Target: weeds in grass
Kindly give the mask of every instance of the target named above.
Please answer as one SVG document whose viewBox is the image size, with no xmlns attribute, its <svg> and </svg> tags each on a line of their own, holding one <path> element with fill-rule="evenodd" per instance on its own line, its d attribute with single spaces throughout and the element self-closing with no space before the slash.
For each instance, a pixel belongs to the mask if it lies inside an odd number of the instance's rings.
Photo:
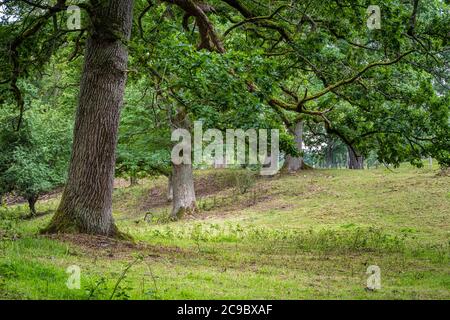
<svg viewBox="0 0 450 320">
<path fill-rule="evenodd" d="M 121 282 L 126 278 L 127 274 L 132 267 L 143 260 L 143 256 L 139 254 L 133 261 L 128 264 L 122 272 L 115 285 L 112 292 L 110 297 L 109 300 L 112 300 L 115 296 L 121 299 L 128 299 L 129 297 L 127 290 L 129 290 L 132 288 L 122 287 L 120 286 Z"/>
<path fill-rule="evenodd" d="M 87 300 L 96 299 L 100 299 L 107 298 L 110 300 L 116 299 L 121 300 L 128 300 L 131 296 L 131 292 L 135 289 L 128 285 L 123 285 L 123 284 L 132 268 L 138 264 L 144 261 L 144 255 L 138 254 L 131 262 L 127 263 L 117 279 L 114 282 L 111 292 L 108 287 L 108 280 L 104 275 L 97 280 L 91 283 L 86 286 L 85 291 L 87 295 Z M 157 292 L 156 280 L 155 279 L 150 266 L 148 266 L 153 280 L 156 292 Z M 144 289 L 144 283 L 143 285 L 143 291 Z"/>
<path fill-rule="evenodd" d="M 449 245 L 431 246 L 426 246 L 416 243 L 408 245 L 408 240 L 414 240 L 407 232 L 400 235 L 392 235 L 373 227 L 365 228 L 357 227 L 352 229 L 342 230 L 329 229 L 301 231 L 303 230 L 275 229 L 260 227 L 246 227 L 236 224 L 197 223 L 179 230 L 168 226 L 164 228 L 150 230 L 151 237 L 175 240 L 185 239 L 193 241 L 199 249 L 201 243 L 236 242 L 260 243 L 264 241 L 266 250 L 270 250 L 272 247 L 297 249 L 304 251 L 367 251 L 390 252 L 404 252 L 408 250 L 412 252 L 426 252 L 433 251 L 443 258 L 448 250 Z"/>
<path fill-rule="evenodd" d="M 85 290 L 88 296 L 87 295 L 87 300 L 96 299 L 97 299 L 104 295 L 107 289 L 106 285 L 107 281 L 105 277 L 102 277 L 96 281 L 93 285 L 88 285 Z"/>
<path fill-rule="evenodd" d="M 20 208 L 15 207 L 11 208 L 0 207 L 0 241 L 5 240 L 14 240 L 20 237 L 21 233 L 20 232 L 19 222 L 20 218 L 20 212 L 21 212 Z"/>
<path fill-rule="evenodd" d="M 218 197 L 217 196 L 207 197 L 198 200 L 197 204 L 200 211 L 209 211 L 231 207 L 236 204 L 240 204 L 244 206 L 251 206 L 257 204 L 259 199 L 260 199 L 267 195 L 267 189 L 255 188 L 248 191 L 244 194 L 237 192 L 232 193 L 231 195 Z"/>
<path fill-rule="evenodd" d="M 144 217 L 144 221 L 150 224 L 158 225 L 159 224 L 166 224 L 172 222 L 173 222 L 173 218 L 170 215 L 168 210 L 164 210 L 161 212 L 157 213 L 153 212 L 149 212 L 145 213 Z"/>
<path fill-rule="evenodd" d="M 167 207 L 142 207 L 141 202 L 156 186 L 154 182 L 115 191 L 115 208 L 120 228 L 144 242 L 140 251 L 146 258 L 124 271 L 137 257 L 128 255 L 128 246 L 112 258 L 107 247 L 97 248 L 93 258 L 91 247 L 32 235 L 48 218 L 21 220 L 29 209 L 22 204 L 0 209 L 0 299 L 169 299 L 183 299 L 216 297 L 225 299 L 296 298 L 385 298 L 389 299 L 448 298 L 449 235 L 448 226 L 448 177 L 436 177 L 433 172 L 416 171 L 407 168 L 400 170 L 394 175 L 383 169 L 358 173 L 344 170 L 324 171 L 318 170 L 305 173 L 300 176 L 282 176 L 278 179 L 262 179 L 242 194 L 232 178 L 225 178 L 226 172 L 216 173 L 223 184 L 199 200 L 199 207 L 210 212 L 201 217 L 175 222 L 170 221 Z M 366 292 L 363 288 L 366 278 L 365 271 L 368 264 L 376 264 L 382 268 L 383 289 L 378 292 Z M 66 286 L 65 266 L 76 264 L 83 268 L 82 290 L 69 290 Z M 39 211 L 55 208 L 56 202 L 40 204 Z M 165 188 L 165 180 L 158 184 L 158 190 Z M 222 215 L 223 210 L 233 211 L 233 215 Z M 152 211 L 144 216 L 144 210 Z M 249 208 L 258 202 L 258 207 Z"/>
</svg>

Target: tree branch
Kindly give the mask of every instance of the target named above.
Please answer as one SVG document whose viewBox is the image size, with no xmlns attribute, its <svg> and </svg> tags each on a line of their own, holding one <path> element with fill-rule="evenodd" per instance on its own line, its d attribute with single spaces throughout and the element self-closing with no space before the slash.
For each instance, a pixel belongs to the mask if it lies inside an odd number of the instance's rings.
<svg viewBox="0 0 450 320">
<path fill-rule="evenodd" d="M 388 66 L 396 63 L 411 53 L 415 52 L 415 50 L 410 50 L 393 60 L 384 62 L 375 62 L 370 64 L 366 66 L 354 75 L 351 77 L 337 82 L 337 83 L 330 85 L 326 88 L 319 92 L 313 95 L 304 98 L 298 103 L 298 107 L 311 100 L 315 100 L 332 91 L 340 87 L 354 82 L 368 71 L 373 68 L 381 66 Z"/>
</svg>

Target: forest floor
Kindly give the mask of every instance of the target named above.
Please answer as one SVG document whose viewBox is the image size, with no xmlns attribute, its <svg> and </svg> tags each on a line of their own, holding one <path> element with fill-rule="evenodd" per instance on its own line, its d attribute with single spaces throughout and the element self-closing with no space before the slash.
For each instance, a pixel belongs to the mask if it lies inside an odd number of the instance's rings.
<svg viewBox="0 0 450 320">
<path fill-rule="evenodd" d="M 167 182 L 164 178 L 142 181 L 135 188 L 119 183 L 114 193 L 114 215 L 119 228 L 132 236 L 135 242 L 124 242 L 98 237 L 68 235 L 42 236 L 37 233 L 49 220 L 59 201 L 58 196 L 48 198 L 38 204 L 38 211 L 45 214 L 34 219 L 22 219 L 27 212 L 26 204 L 17 204 L 0 210 L 0 298 L 7 299 L 450 299 L 450 177 L 437 175 L 438 170 L 412 168 L 406 165 L 392 171 L 384 168 L 360 171 L 340 170 L 312 170 L 293 175 L 284 175 L 272 178 L 259 178 L 253 185 L 245 183 L 236 185 L 236 171 L 203 171 L 195 173 L 200 212 L 175 223 L 169 220 L 170 205 L 165 199 Z M 367 268 L 371 265 L 379 266 L 381 273 L 381 290 L 367 291 Z M 81 273 L 81 289 L 69 289 L 66 284 L 69 274 L 65 271 L 72 265 L 79 266 Z"/>
</svg>

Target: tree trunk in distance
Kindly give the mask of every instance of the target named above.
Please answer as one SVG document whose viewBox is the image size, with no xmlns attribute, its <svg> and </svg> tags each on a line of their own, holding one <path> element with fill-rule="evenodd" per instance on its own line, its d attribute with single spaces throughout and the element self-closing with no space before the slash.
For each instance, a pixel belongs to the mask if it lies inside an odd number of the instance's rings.
<svg viewBox="0 0 450 320">
<path fill-rule="evenodd" d="M 61 202 L 50 224 L 44 232 L 51 233 L 83 233 L 110 236 L 121 236 L 116 227 L 112 215 L 112 197 L 114 177 L 115 159 L 120 111 L 122 104 L 127 75 L 128 51 L 126 43 L 130 36 L 132 23 L 133 0 L 105 0 L 92 6 L 90 16 L 93 26 L 86 46 L 84 66 L 82 75 L 79 98 L 74 130 L 74 139 L 67 183 L 62 196 Z"/>
<path fill-rule="evenodd" d="M 364 157 L 356 154 L 355 153 L 352 148 L 348 146 L 347 148 L 348 150 L 348 165 L 349 169 L 356 170 L 364 169 Z"/>
<path fill-rule="evenodd" d="M 36 208 L 35 206 L 38 199 L 38 196 L 28 196 L 27 199 L 29 206 L 31 216 L 35 216 L 37 213 Z"/>
<path fill-rule="evenodd" d="M 285 170 L 290 173 L 292 173 L 297 172 L 301 170 L 306 169 L 306 166 L 303 160 L 303 157 L 295 157 L 288 155 L 287 154 L 286 159 Z M 301 152 L 303 151 L 303 121 L 299 121 L 295 126 L 293 129 L 294 129 L 295 137 L 295 141 L 297 149 Z"/>
<path fill-rule="evenodd" d="M 166 178 L 168 178 L 168 182 L 167 197 L 167 201 L 170 202 L 173 200 L 173 196 L 174 192 L 173 191 L 173 187 L 172 174 L 171 174 Z"/>
<path fill-rule="evenodd" d="M 136 176 L 131 176 L 130 179 L 130 187 L 133 187 L 138 185 L 138 180 Z"/>
<path fill-rule="evenodd" d="M 177 165 L 177 164 L 172 163 L 172 178 L 171 176 L 173 191 L 173 206 L 171 216 L 172 220 L 177 220 L 186 215 L 190 215 L 195 213 L 197 209 L 195 192 L 193 174 L 193 164 L 186 164 L 182 163 Z M 184 108 L 180 108 L 173 120 L 172 124 L 174 128 L 182 128 L 191 131 L 192 128 L 189 116 Z"/>
<path fill-rule="evenodd" d="M 192 164 L 183 164 L 177 165 L 173 164 L 173 173 L 172 177 L 173 193 L 173 208 L 171 216 L 173 220 L 177 220 L 181 218 L 186 215 L 194 214 L 197 209 L 195 191 L 194 186 L 193 173 L 193 169 Z"/>
<path fill-rule="evenodd" d="M 324 167 L 330 169 L 334 167 L 335 165 L 334 156 L 336 145 L 334 140 L 329 136 L 327 140 L 327 144 L 325 156 L 325 163 Z"/>
</svg>

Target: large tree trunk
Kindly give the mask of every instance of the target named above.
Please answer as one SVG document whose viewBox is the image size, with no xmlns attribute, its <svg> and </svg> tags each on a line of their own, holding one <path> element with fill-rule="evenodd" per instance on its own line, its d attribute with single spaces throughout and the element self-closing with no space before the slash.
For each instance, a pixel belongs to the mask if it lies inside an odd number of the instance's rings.
<svg viewBox="0 0 450 320">
<path fill-rule="evenodd" d="M 287 154 L 286 159 L 285 169 L 290 173 L 296 172 L 301 170 L 305 168 L 305 163 L 304 165 L 303 157 L 295 157 L 288 155 Z M 299 121 L 295 126 L 293 129 L 295 136 L 295 140 L 297 149 L 301 152 L 303 151 L 303 121 Z"/>
<path fill-rule="evenodd" d="M 90 16 L 93 25 L 90 37 L 87 42 L 84 67 L 81 82 L 79 101 L 75 122 L 73 147 L 67 183 L 58 209 L 46 231 L 51 233 L 68 232 L 75 232 L 111 236 L 119 235 L 112 216 L 112 197 L 114 177 L 115 157 L 120 111 L 122 104 L 127 75 L 128 52 L 126 42 L 130 37 L 132 21 L 133 0 L 108 0 L 99 2 L 91 7 Z"/>
<path fill-rule="evenodd" d="M 357 155 L 354 150 L 350 147 L 349 146 L 347 147 L 348 151 L 348 168 L 351 169 L 357 170 L 362 169 L 364 169 L 364 157 L 360 155 Z"/>
<path fill-rule="evenodd" d="M 174 220 L 180 219 L 186 215 L 194 214 L 197 208 L 193 176 L 193 167 L 191 162 L 190 164 L 184 163 L 178 164 L 172 163 L 172 174 L 171 179 L 173 190 L 173 206 L 171 216 Z M 184 109 L 180 109 L 174 118 L 172 124 L 174 128 L 182 128 L 188 130 L 188 131 L 192 129 L 191 123 L 189 119 L 189 116 Z"/>
<path fill-rule="evenodd" d="M 183 164 L 177 165 L 173 164 L 172 184 L 173 186 L 173 203 L 172 218 L 176 220 L 181 218 L 186 215 L 194 214 L 197 208 L 196 203 L 196 199 L 194 186 L 193 173 L 193 169 L 192 164 Z"/>
</svg>

